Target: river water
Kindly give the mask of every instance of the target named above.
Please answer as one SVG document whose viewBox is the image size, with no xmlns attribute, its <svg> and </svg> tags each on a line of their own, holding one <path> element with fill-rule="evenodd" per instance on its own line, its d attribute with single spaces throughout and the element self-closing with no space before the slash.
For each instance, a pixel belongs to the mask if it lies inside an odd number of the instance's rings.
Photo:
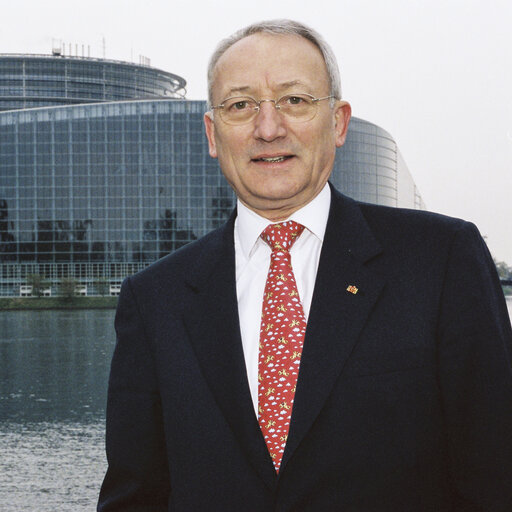
<svg viewBox="0 0 512 512">
<path fill-rule="evenodd" d="M 114 310 L 96 311 L 56 311 L 0 312 L 0 512 L 77 512 L 94 511 L 100 486 L 106 467 L 104 452 L 104 420 L 108 372 L 115 339 L 113 327 Z M 506 302 L 512 318 L 512 297 Z"/>
<path fill-rule="evenodd" d="M 113 326 L 114 310 L 89 311 L 26 311 L 0 313 L 0 511 L 74 512 L 93 511 L 106 466 L 104 451 L 104 421 L 107 383 L 110 361 L 115 341 Z"/>
</svg>

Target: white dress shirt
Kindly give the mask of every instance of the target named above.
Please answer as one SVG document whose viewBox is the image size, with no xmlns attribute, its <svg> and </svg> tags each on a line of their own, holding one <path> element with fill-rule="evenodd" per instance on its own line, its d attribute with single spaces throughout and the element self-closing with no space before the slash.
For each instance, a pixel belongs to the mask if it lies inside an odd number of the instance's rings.
<svg viewBox="0 0 512 512">
<path fill-rule="evenodd" d="M 260 237 L 261 233 L 271 222 L 255 213 L 238 201 L 237 206 L 237 217 L 235 221 L 234 234 L 236 265 L 236 279 L 238 308 L 244 356 L 253 405 L 257 416 L 258 400 L 258 356 L 263 295 L 270 263 L 271 248 Z M 292 247 L 290 251 L 293 269 L 306 320 L 308 319 L 322 245 L 330 207 L 331 193 L 327 183 L 320 193 L 308 204 L 291 215 L 287 220 L 293 220 L 305 226 L 304 231 Z"/>
</svg>

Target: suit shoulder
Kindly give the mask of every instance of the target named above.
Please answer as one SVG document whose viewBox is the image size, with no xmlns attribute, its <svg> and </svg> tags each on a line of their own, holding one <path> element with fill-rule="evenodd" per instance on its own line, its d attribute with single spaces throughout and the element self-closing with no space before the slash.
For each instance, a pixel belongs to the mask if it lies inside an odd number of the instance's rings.
<svg viewBox="0 0 512 512">
<path fill-rule="evenodd" d="M 462 219 L 424 210 L 416 210 L 403 208 L 391 207 L 358 202 L 362 213 L 369 225 L 379 233 L 387 234 L 393 237 L 398 236 L 402 238 L 414 235 L 413 240 L 416 236 L 427 237 L 431 239 L 451 238 L 460 232 L 469 232 L 478 233 L 478 230 L 474 224 Z"/>
<path fill-rule="evenodd" d="M 486 245 L 477 227 L 472 223 L 461 219 L 423 210 L 416 210 L 392 207 L 355 202 L 367 225 L 385 253 L 399 257 L 403 260 L 416 260 L 420 262 L 427 260 L 431 262 L 446 262 L 450 255 L 483 254 L 488 252 Z"/>
</svg>

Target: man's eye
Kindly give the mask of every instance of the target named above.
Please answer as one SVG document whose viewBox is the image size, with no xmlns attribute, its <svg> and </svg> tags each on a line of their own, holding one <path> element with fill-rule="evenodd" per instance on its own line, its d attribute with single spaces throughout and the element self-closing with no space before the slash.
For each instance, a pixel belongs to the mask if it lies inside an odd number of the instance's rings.
<svg viewBox="0 0 512 512">
<path fill-rule="evenodd" d="M 248 101 L 244 100 L 236 102 L 232 105 L 231 109 L 238 110 L 243 110 L 248 108 Z"/>
<path fill-rule="evenodd" d="M 294 105 L 300 104 L 300 103 L 304 102 L 304 99 L 298 96 L 290 96 L 288 99 L 288 103 Z"/>
</svg>

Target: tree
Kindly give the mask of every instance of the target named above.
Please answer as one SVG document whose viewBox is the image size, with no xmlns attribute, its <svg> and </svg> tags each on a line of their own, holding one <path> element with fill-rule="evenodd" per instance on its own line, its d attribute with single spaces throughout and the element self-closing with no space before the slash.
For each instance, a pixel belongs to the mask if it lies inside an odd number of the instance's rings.
<svg viewBox="0 0 512 512">
<path fill-rule="evenodd" d="M 97 292 L 100 296 L 104 296 L 108 295 L 109 291 L 109 281 L 107 278 L 103 277 L 99 277 L 95 280 L 94 285 L 95 287 Z"/>
<path fill-rule="evenodd" d="M 65 298 L 72 299 L 75 295 L 75 290 L 77 285 L 77 281 L 72 277 L 67 277 L 62 279 L 59 285 L 59 294 Z"/>
<path fill-rule="evenodd" d="M 234 203 L 234 195 L 225 187 L 218 187 L 217 192 L 211 201 L 211 208 L 212 214 L 211 218 L 212 224 L 212 228 L 220 227 L 229 217 L 233 209 Z"/>
<path fill-rule="evenodd" d="M 512 279 L 512 267 L 508 266 L 505 262 L 495 262 L 498 273 L 500 279 Z"/>
<path fill-rule="evenodd" d="M 43 295 L 44 290 L 48 288 L 49 284 L 42 275 L 38 274 L 31 274 L 26 277 L 27 285 L 32 287 L 32 291 L 31 293 L 33 296 L 40 297 Z"/>
<path fill-rule="evenodd" d="M 499 262 L 495 260 L 496 269 L 501 280 L 508 280 L 506 281 L 512 280 L 512 267 L 508 265 L 504 262 L 500 261 Z M 504 285 L 503 288 L 505 295 L 512 294 L 512 286 Z"/>
</svg>

